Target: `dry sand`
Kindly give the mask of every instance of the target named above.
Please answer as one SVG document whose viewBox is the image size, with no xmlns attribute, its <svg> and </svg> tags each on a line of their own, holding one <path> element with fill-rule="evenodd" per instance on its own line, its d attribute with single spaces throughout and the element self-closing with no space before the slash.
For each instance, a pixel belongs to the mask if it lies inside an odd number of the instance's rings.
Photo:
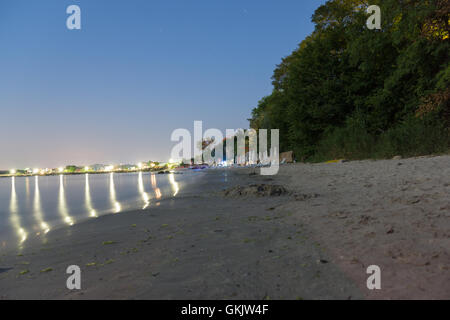
<svg viewBox="0 0 450 320">
<path fill-rule="evenodd" d="M 252 174 L 255 169 L 209 170 L 202 183 L 175 200 L 167 200 L 144 211 L 137 211 L 105 216 L 67 228 L 62 228 L 48 233 L 46 243 L 36 241 L 20 251 L 15 250 L 4 253 L 0 258 L 0 299 L 42 299 L 343 299 L 450 299 L 450 156 L 400 160 L 368 161 L 327 164 L 298 164 L 281 166 L 278 176 L 268 177 Z M 82 291 L 69 291 L 66 287 L 66 267 L 78 264 L 82 270 Z M 382 274 L 382 290 L 368 291 L 366 267 L 374 264 L 380 266 Z M 252 185 L 250 192 L 222 192 L 224 188 Z M 283 185 L 288 192 L 273 192 L 264 185 Z"/>
<path fill-rule="evenodd" d="M 450 299 L 450 156 L 440 156 L 398 160 L 364 161 L 330 164 L 307 165 L 303 164 L 283 167 L 277 179 L 298 193 L 297 201 L 286 203 L 279 210 L 294 211 L 293 221 L 300 221 L 309 227 L 315 238 L 327 248 L 333 262 L 359 285 L 367 298 L 396 299 Z M 370 291 L 364 288 L 367 277 L 365 271 L 369 265 L 379 265 L 382 273 L 382 290 Z"/>
</svg>

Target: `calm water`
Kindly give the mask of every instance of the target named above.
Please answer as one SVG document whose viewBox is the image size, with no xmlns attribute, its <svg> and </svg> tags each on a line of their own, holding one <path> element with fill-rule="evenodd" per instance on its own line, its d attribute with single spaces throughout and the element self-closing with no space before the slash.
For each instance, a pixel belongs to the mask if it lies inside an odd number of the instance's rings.
<svg viewBox="0 0 450 320">
<path fill-rule="evenodd" d="M 50 230 L 63 225 L 73 225 L 87 219 L 93 219 L 104 214 L 121 212 L 134 209 L 145 209 L 150 206 L 157 204 L 160 199 L 176 197 L 189 179 L 193 178 L 193 173 L 162 175 L 148 173 L 116 174 L 111 174 L 59 176 L 1 178 L 0 183 L 0 247 L 23 246 L 33 237 L 44 237 Z"/>
</svg>

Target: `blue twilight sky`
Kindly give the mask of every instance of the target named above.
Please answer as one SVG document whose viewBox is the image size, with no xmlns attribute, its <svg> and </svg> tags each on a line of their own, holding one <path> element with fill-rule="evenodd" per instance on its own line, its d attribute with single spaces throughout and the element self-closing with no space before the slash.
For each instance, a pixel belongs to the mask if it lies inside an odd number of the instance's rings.
<svg viewBox="0 0 450 320">
<path fill-rule="evenodd" d="M 202 120 L 204 128 L 247 128 L 251 110 L 263 96 L 270 94 L 272 72 L 283 56 L 290 54 L 313 29 L 311 18 L 314 11 L 324 0 L 109 0 L 0 0 L 0 169 L 32 167 L 56 167 L 67 164 L 124 163 L 152 160 L 166 161 L 174 144 L 169 138 L 175 128 L 186 128 L 193 131 L 193 120 Z M 66 8 L 73 4 L 80 5 L 82 30 L 68 30 L 66 26 Z"/>
</svg>

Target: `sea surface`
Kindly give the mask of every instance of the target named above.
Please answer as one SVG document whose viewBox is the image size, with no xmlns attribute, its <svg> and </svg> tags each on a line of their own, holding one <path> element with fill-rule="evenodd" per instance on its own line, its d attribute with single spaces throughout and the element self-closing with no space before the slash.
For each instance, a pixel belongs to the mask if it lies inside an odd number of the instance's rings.
<svg viewBox="0 0 450 320">
<path fill-rule="evenodd" d="M 0 250 L 9 247 L 24 247 L 32 237 L 43 237 L 53 229 L 63 226 L 72 226 L 88 219 L 95 219 L 102 215 L 109 214 L 120 214 L 132 210 L 145 210 L 165 199 L 177 197 L 188 185 L 193 184 L 201 177 L 202 173 L 188 172 L 181 174 L 121 173 L 46 176 L 0 178 Z"/>
</svg>

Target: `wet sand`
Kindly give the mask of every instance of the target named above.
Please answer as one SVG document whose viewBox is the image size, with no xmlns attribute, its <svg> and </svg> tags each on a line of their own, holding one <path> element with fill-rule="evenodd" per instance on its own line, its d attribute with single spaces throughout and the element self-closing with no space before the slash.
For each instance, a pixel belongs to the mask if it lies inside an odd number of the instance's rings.
<svg viewBox="0 0 450 320">
<path fill-rule="evenodd" d="M 251 174 L 257 169 L 228 169 L 207 171 L 201 183 L 174 200 L 166 200 L 145 210 L 108 215 L 73 226 L 52 231 L 48 234 L 46 243 L 35 241 L 21 251 L 12 250 L 0 256 L 0 299 L 316 299 L 446 299 L 450 298 L 450 233 L 450 157 L 443 157 L 379 161 L 368 161 L 328 164 L 298 164 L 282 166 L 277 176 L 267 177 Z M 278 196 L 224 196 L 223 189 L 238 185 L 245 186 L 251 184 L 276 184 L 285 186 L 289 194 Z M 66 267 L 77 264 L 82 270 L 82 290 L 69 291 L 66 287 Z M 373 264 L 379 265 L 382 273 L 382 290 L 368 291 L 366 268 Z"/>
</svg>

